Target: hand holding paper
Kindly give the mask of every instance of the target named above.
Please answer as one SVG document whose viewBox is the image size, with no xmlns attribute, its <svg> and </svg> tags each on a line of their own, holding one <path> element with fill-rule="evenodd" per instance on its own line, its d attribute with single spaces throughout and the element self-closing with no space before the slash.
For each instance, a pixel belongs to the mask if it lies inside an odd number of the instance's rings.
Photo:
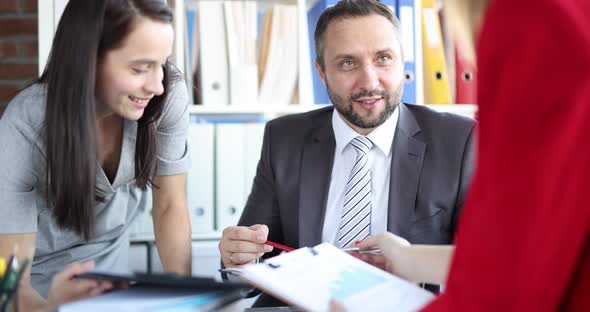
<svg viewBox="0 0 590 312">
<path fill-rule="evenodd" d="M 352 251 L 351 254 L 352 255 L 379 268 L 388 272 L 399 276 L 399 272 L 396 272 L 396 259 L 398 259 L 402 253 L 403 247 L 412 246 L 409 242 L 403 238 L 388 232 L 378 235 L 370 236 L 366 239 L 360 242 L 355 242 L 354 246 L 359 248 L 359 250 L 375 249 L 379 249 L 382 253 L 375 253 L 371 254 L 358 251 Z"/>
<path fill-rule="evenodd" d="M 360 259 L 384 269 L 389 272 L 410 281 L 433 284 L 443 284 L 446 280 L 454 248 L 452 245 L 412 245 L 404 239 L 391 233 L 387 232 L 379 235 L 371 236 L 359 243 L 355 245 L 361 249 L 373 248 L 377 247 L 383 252 L 379 255 L 371 255 L 356 253 L 352 252 L 354 256 Z"/>
<path fill-rule="evenodd" d="M 395 305 L 395 311 L 415 311 L 432 299 L 433 295 L 411 283 L 403 280 L 357 259 L 327 243 L 311 248 L 303 248 L 268 259 L 263 263 L 247 265 L 243 267 L 242 278 L 262 290 L 288 303 L 306 311 L 325 311 L 329 310 L 331 300 L 338 300 L 347 311 L 391 311 Z"/>
</svg>

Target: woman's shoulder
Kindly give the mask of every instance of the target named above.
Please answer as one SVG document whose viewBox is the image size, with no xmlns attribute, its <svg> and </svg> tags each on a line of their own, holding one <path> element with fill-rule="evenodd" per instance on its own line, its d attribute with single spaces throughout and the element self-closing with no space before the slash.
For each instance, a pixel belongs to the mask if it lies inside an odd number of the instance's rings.
<svg viewBox="0 0 590 312">
<path fill-rule="evenodd" d="M 176 100 L 182 103 L 183 104 L 188 104 L 189 100 L 188 86 L 186 82 L 183 78 L 184 77 L 178 76 L 180 77 L 176 77 L 171 81 L 170 86 L 170 95 L 169 100 Z"/>
<path fill-rule="evenodd" d="M 42 125 L 44 120 L 46 92 L 46 84 L 35 83 L 20 91 L 8 104 L 4 113 L 2 116 L 2 120 L 14 123 L 16 125 L 21 125 L 30 127 L 37 131 Z"/>
<path fill-rule="evenodd" d="M 166 101 L 158 125 L 169 125 L 177 122 L 181 118 L 188 116 L 188 111 L 190 103 L 190 99 L 188 91 L 188 87 L 184 79 L 180 76 L 173 79 L 170 83 L 170 88 L 165 101 Z"/>
</svg>

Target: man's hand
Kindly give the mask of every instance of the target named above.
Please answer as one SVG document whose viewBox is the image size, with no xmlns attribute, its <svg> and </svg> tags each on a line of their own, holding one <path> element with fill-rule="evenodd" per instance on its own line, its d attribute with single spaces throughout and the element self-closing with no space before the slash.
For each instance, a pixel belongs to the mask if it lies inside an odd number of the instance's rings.
<svg viewBox="0 0 590 312">
<path fill-rule="evenodd" d="M 266 225 L 257 224 L 249 227 L 239 226 L 226 227 L 223 231 L 221 240 L 219 244 L 219 248 L 222 261 L 225 267 L 230 268 L 245 264 L 254 262 L 264 254 L 273 250 L 273 247 L 264 244 L 267 239 L 269 230 Z"/>
</svg>

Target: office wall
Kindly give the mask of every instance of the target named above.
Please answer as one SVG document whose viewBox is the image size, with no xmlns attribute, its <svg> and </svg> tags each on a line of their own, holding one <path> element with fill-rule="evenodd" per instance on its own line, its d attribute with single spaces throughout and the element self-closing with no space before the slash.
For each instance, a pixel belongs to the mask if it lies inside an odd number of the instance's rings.
<svg viewBox="0 0 590 312">
<path fill-rule="evenodd" d="M 37 77 L 38 73 L 38 47 L 37 6 L 38 0 L 0 0 L 0 117 L 9 100 L 16 94 L 16 92 L 26 84 Z"/>
</svg>

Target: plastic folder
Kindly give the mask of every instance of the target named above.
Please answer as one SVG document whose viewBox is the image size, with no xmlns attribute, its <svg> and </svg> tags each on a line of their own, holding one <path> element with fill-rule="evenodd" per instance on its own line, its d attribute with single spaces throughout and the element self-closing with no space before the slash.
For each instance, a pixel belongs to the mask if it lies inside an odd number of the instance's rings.
<svg viewBox="0 0 590 312">
<path fill-rule="evenodd" d="M 214 106 L 224 106 L 230 104 L 229 91 L 229 69 L 227 43 L 226 39 L 227 33 L 224 16 L 223 3 L 219 1 L 199 1 L 197 4 L 197 27 L 199 31 L 199 39 L 198 46 L 203 47 L 199 52 L 199 62 L 201 77 L 201 83 L 200 87 L 203 105 Z"/>
<path fill-rule="evenodd" d="M 477 90 L 476 69 L 474 64 L 468 61 L 462 57 L 460 51 L 457 49 L 455 49 L 456 69 L 456 104 L 477 104 Z"/>
<path fill-rule="evenodd" d="M 441 27 L 435 0 L 422 0 L 422 32 L 424 63 L 424 100 L 426 104 L 451 104 L 451 99 L 448 72 L 445 58 Z"/>
<path fill-rule="evenodd" d="M 402 47 L 404 51 L 404 90 L 402 98 L 402 102 L 410 104 L 418 104 L 417 87 L 417 79 L 422 77 L 416 76 L 417 49 L 415 39 L 416 39 L 415 14 L 415 0 L 398 0 L 398 6 L 399 4 L 398 15 L 400 20 L 402 33 Z"/>
<path fill-rule="evenodd" d="M 308 32 L 310 52 L 311 59 L 310 64 L 312 72 L 312 78 L 314 98 L 314 104 L 332 104 L 326 88 L 315 67 L 315 63 L 316 55 L 315 50 L 314 33 L 319 17 L 324 10 L 331 6 L 335 5 L 339 0 L 318 0 L 312 8 L 308 12 Z"/>
</svg>

